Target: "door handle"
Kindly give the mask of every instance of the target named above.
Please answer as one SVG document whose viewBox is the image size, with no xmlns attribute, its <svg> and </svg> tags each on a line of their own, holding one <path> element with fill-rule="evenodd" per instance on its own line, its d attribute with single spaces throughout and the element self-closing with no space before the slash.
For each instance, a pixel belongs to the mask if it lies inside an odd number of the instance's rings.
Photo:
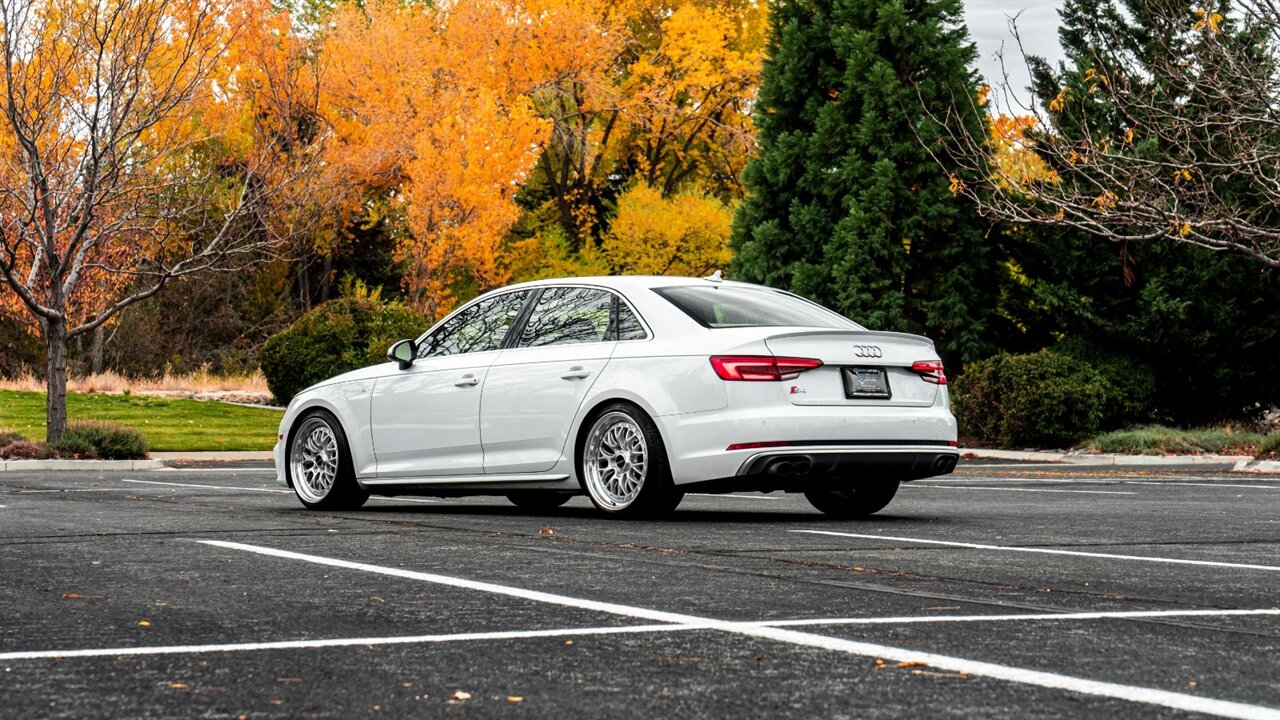
<svg viewBox="0 0 1280 720">
<path fill-rule="evenodd" d="M 455 383 L 455 386 L 460 387 L 470 387 L 479 384 L 480 380 L 474 374 L 469 373 L 462 376 L 462 379 Z"/>
<path fill-rule="evenodd" d="M 580 379 L 588 377 L 591 373 L 591 371 L 583 369 L 583 366 L 574 366 L 567 372 L 560 377 L 567 380 Z"/>
</svg>

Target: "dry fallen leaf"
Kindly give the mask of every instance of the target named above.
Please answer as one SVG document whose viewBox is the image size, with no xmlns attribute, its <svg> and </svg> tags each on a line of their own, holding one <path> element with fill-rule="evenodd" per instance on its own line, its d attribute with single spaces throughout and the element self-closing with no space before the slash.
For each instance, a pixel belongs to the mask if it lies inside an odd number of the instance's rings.
<svg viewBox="0 0 1280 720">
<path fill-rule="evenodd" d="M 448 702 L 451 704 L 455 704 L 467 701 L 472 697 L 471 693 L 459 690 L 452 695 Z"/>
<path fill-rule="evenodd" d="M 141 620 L 136 624 L 140 627 L 150 627 L 151 623 L 147 620 L 143 619 L 145 620 Z"/>
<path fill-rule="evenodd" d="M 963 672 L 957 672 L 953 673 L 947 672 L 939 672 L 915 669 L 917 670 L 911 670 L 913 675 L 936 677 L 940 678 L 961 679 L 967 679 L 967 673 Z"/>
<path fill-rule="evenodd" d="M 557 534 L 556 530 L 550 526 L 546 526 L 539 530 L 539 535 L 546 535 L 553 536 Z"/>
<path fill-rule="evenodd" d="M 519 703 L 524 702 L 524 698 L 522 696 L 508 695 L 506 701 L 514 703 Z"/>
<path fill-rule="evenodd" d="M 565 645 L 570 646 L 574 645 L 574 641 L 570 639 L 565 641 Z"/>
<path fill-rule="evenodd" d="M 921 661 L 904 661 L 896 663 L 896 667 L 901 668 L 923 667 L 927 667 L 929 664 Z"/>
<path fill-rule="evenodd" d="M 882 668 L 886 667 L 887 663 L 883 658 L 877 657 L 874 661 L 876 668 Z"/>
<path fill-rule="evenodd" d="M 169 684 L 169 689 L 186 689 L 189 687 L 188 684 L 182 683 L 174 682 Z"/>
</svg>

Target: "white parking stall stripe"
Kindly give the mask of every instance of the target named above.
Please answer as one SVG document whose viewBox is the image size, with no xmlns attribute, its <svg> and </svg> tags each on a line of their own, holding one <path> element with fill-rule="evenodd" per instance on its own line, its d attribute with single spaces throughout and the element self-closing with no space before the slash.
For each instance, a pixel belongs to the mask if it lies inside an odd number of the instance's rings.
<svg viewBox="0 0 1280 720">
<path fill-rule="evenodd" d="M 507 631 L 375 637 L 340 638 L 198 645 L 102 648 L 0 652 L 0 661 L 42 659 L 58 659 L 239 652 L 405 644 L 430 644 L 434 643 L 656 633 L 713 629 L 721 629 L 719 624 L 695 624 L 689 623 L 567 628 L 539 630 Z M 1111 612 L 952 616 L 914 616 L 863 618 L 816 618 L 729 623 L 741 628 L 852 625 L 987 622 L 1015 621 L 1070 621 L 1104 619 L 1134 619 L 1175 617 L 1280 615 L 1280 609 L 1250 609 L 1244 610 L 1119 611 Z"/>
<path fill-rule="evenodd" d="M 290 495 L 294 495 L 293 490 L 269 488 L 255 488 L 236 486 L 150 481 L 125 479 L 121 482 L 140 484 L 219 490 L 228 491 L 263 492 Z M 441 501 L 435 499 L 373 496 L 369 500 L 382 501 L 416 503 L 437 503 Z"/>
<path fill-rule="evenodd" d="M 346 638 L 198 645 L 104 648 L 8 652 L 0 654 L 0 661 L 42 659 L 57 659 L 211 653 L 302 649 L 403 644 L 424 644 L 448 642 L 496 640 L 657 632 L 696 629 L 690 626 L 675 624 L 661 624 L 519 631 L 510 631 L 404 636 Z"/>
<path fill-rule="evenodd" d="M 1218 483 L 1176 482 L 1143 481 L 1129 480 L 1125 480 L 1124 484 L 1152 485 L 1175 486 L 1188 486 L 1222 488 L 1253 489 L 1262 490 L 1280 490 L 1280 486 L 1258 485 L 1249 485 Z"/>
<path fill-rule="evenodd" d="M 982 486 L 960 486 L 931 484 L 923 487 L 942 489 L 981 490 L 989 490 L 1001 492 L 1021 492 L 1054 493 L 1097 494 L 1114 495 L 1139 495 L 1135 492 L 1117 491 L 1103 491 L 1056 489 L 1034 488 L 1009 488 Z"/>
<path fill-rule="evenodd" d="M 842 639 L 768 626 L 757 626 L 568 596 L 441 575 L 355 562 L 260 546 L 212 540 L 198 540 L 206 545 L 321 565 L 428 582 L 448 587 L 480 591 L 503 596 L 701 629 L 709 629 L 797 645 L 868 657 L 880 657 L 894 662 L 924 663 L 938 669 L 1071 692 L 1161 706 L 1185 711 L 1246 720 L 1275 720 L 1278 709 L 1135 686 L 1129 686 L 888 646 Z"/>
<path fill-rule="evenodd" d="M 939 545 L 975 549 L 1085 557 L 1139 561 L 1158 563 L 1191 565 L 1267 571 L 1280 571 L 1280 566 L 1273 566 L 1159 557 L 1125 555 L 1031 547 L 994 545 L 891 536 L 862 534 L 815 530 L 793 530 L 789 532 L 920 544 Z"/>
<path fill-rule="evenodd" d="M 171 482 L 151 481 L 128 479 L 124 479 L 120 482 L 136 484 L 206 489 L 230 491 L 261 492 L 279 494 L 293 494 L 292 490 L 268 488 L 252 488 L 248 487 Z"/>
<path fill-rule="evenodd" d="M 1219 609 L 1197 610 L 1129 611 L 1114 611 L 1059 613 L 1037 613 L 994 615 L 909 616 L 864 618 L 823 618 L 771 621 L 752 624 L 776 627 L 849 625 L 912 624 L 1027 621 L 1070 621 L 1112 619 L 1139 619 L 1189 617 L 1210 617 L 1275 615 L 1280 616 L 1280 608 L 1260 609 Z"/>
<path fill-rule="evenodd" d="M 1113 479 L 1051 478 L 1009 477 L 967 476 L 955 475 L 946 475 L 912 481 L 905 485 L 909 486 L 939 483 L 982 483 L 986 484 L 1005 483 L 1015 484 L 1030 483 L 1061 484 L 1106 484 L 1110 485 L 1119 484 L 1119 479 Z"/>
<path fill-rule="evenodd" d="M 700 493 L 699 493 L 689 493 L 688 496 L 701 497 L 705 497 L 754 500 L 768 500 L 773 501 L 786 499 L 786 496 L 771 496 L 761 495 L 739 494 Z"/>
</svg>

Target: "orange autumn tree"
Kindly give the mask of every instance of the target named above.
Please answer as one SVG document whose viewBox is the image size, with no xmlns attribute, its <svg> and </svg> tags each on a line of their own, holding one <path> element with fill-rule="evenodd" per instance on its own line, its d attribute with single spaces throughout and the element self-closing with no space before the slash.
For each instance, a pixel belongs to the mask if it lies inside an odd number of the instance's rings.
<svg viewBox="0 0 1280 720">
<path fill-rule="evenodd" d="M 331 14 L 323 42 L 322 111 L 336 139 L 327 152 L 330 184 L 347 190 L 347 210 L 366 217 L 391 214 L 402 225 L 396 254 L 405 265 L 404 289 L 411 302 L 438 317 L 458 299 L 507 282 L 510 269 L 499 261 L 503 237 L 521 213 L 513 199 L 549 138 L 553 124 L 540 116 L 533 99 L 559 83 L 574 82 L 599 73 L 600 59 L 612 56 L 612 41 L 599 0 L 483 0 L 429 5 L 379 0 L 360 6 L 344 5 Z"/>
<path fill-rule="evenodd" d="M 552 137 L 521 197 L 527 209 L 523 230 L 535 237 L 515 244 L 517 265 L 540 268 L 527 257 L 559 252 L 561 246 L 583 254 L 584 266 L 594 267 L 593 246 L 606 240 L 619 195 L 635 184 L 657 190 L 667 199 L 683 194 L 712 197 L 729 206 L 741 198 L 740 172 L 755 148 L 750 114 L 758 83 L 767 24 L 767 3 L 753 0 L 619 0 L 608 7 L 607 18 L 618 37 L 617 52 L 603 72 L 587 82 L 559 83 L 556 92 L 537 97 L 540 112 L 554 123 Z"/>
<path fill-rule="evenodd" d="M 202 271 L 241 267 L 280 247 L 288 222 L 272 210 L 282 198 L 302 192 L 308 172 L 291 126 L 277 122 L 259 105 L 231 58 L 246 29 L 271 17 L 265 0 L 0 0 L 0 249 L 0 275 L 22 310 L 38 323 L 47 353 L 47 439 L 58 440 L 66 429 L 66 351 L 68 340 L 105 324 L 124 308 L 155 295 L 172 278 Z"/>
</svg>

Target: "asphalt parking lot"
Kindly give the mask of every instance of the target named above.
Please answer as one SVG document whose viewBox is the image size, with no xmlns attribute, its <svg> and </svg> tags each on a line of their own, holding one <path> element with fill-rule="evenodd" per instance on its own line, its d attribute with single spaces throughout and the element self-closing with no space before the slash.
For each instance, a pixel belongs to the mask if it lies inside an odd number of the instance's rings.
<svg viewBox="0 0 1280 720">
<path fill-rule="evenodd" d="M 906 485 L 888 508 L 866 522 L 829 521 L 796 495 L 689 496 L 671 519 L 630 523 L 597 517 L 583 497 L 552 513 L 527 514 L 498 499 L 373 499 L 360 513 L 307 512 L 261 468 L 169 470 L 130 473 L 0 472 L 0 705 L 6 718 L 205 717 L 869 718 L 1224 717 L 1280 719 L 1280 479 L 1233 475 L 1222 471 L 1068 470 L 969 464 L 955 475 Z"/>
</svg>

